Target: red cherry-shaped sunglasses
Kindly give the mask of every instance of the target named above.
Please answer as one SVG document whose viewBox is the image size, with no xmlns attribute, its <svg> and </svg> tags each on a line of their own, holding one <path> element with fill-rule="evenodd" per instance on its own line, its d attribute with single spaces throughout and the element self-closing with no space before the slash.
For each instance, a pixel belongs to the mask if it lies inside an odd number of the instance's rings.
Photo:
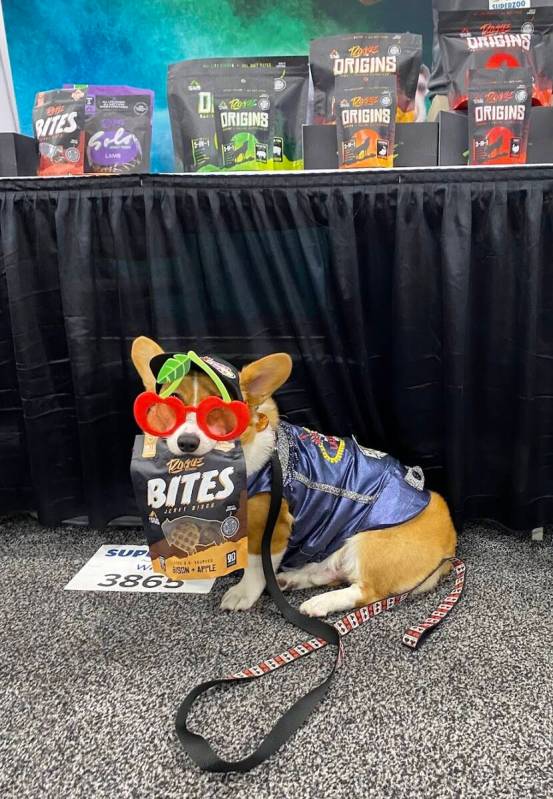
<svg viewBox="0 0 553 799">
<path fill-rule="evenodd" d="M 242 401 L 232 400 L 226 387 L 214 370 L 193 351 L 186 354 L 173 355 L 160 371 L 157 382 L 165 384 L 159 394 L 151 391 L 145 392 L 138 396 L 134 404 L 134 416 L 139 427 L 147 434 L 158 437 L 168 437 L 184 423 L 189 413 L 195 413 L 198 426 L 207 436 L 218 441 L 229 441 L 240 437 L 247 429 L 250 419 L 250 413 L 248 405 Z M 196 406 L 187 405 L 179 398 L 172 394 L 189 371 L 192 363 L 196 365 L 210 377 L 220 392 L 222 397 L 210 396 L 204 399 Z"/>
</svg>

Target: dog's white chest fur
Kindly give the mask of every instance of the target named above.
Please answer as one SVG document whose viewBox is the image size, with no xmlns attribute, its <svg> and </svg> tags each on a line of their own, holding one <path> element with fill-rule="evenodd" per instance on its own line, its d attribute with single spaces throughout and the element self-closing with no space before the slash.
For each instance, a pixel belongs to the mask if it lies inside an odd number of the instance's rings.
<svg viewBox="0 0 553 799">
<path fill-rule="evenodd" d="M 264 467 L 269 462 L 274 447 L 275 439 L 275 432 L 269 425 L 265 430 L 259 432 L 252 441 L 244 445 L 243 449 L 245 458 L 247 475 L 249 477 Z"/>
</svg>

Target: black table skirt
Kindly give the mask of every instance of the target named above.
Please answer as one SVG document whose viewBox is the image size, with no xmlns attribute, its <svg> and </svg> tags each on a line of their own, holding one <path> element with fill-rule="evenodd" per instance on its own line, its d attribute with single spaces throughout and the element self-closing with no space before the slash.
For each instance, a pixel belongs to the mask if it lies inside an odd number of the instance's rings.
<svg viewBox="0 0 553 799">
<path fill-rule="evenodd" d="M 132 402 L 140 387 L 129 357 L 132 338 L 144 333 L 171 350 L 191 348 L 218 353 L 237 364 L 280 349 L 294 357 L 294 377 L 278 396 L 282 412 L 291 421 L 336 434 L 355 433 L 361 442 L 423 467 L 430 486 L 446 494 L 458 522 L 471 517 L 490 517 L 515 528 L 536 526 L 553 519 L 553 168 L 510 168 L 249 176 L 164 176 L 0 181 L 0 512 L 34 507 L 45 524 L 86 513 L 95 527 L 135 510 L 128 473 L 133 435 Z"/>
</svg>

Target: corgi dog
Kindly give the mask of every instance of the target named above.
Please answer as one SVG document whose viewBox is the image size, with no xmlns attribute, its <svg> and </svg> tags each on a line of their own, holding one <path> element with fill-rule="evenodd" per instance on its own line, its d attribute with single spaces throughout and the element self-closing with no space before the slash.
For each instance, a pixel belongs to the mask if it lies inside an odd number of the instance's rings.
<svg viewBox="0 0 553 799">
<path fill-rule="evenodd" d="M 446 503 L 440 495 L 424 490 L 424 478 L 418 469 L 408 469 L 386 454 L 360 446 L 356 440 L 327 437 L 281 421 L 273 395 L 289 378 L 293 363 L 286 353 L 271 354 L 246 366 L 239 374 L 240 390 L 250 412 L 249 425 L 241 437 L 248 478 L 248 564 L 240 581 L 225 593 L 220 607 L 230 611 L 251 609 L 264 591 L 265 581 L 261 559 L 261 544 L 270 502 L 270 460 L 276 446 L 283 469 L 283 498 L 271 545 L 272 562 L 281 590 L 331 588 L 308 599 L 299 608 L 304 614 L 315 617 L 351 610 L 384 598 L 414 589 L 418 593 L 431 590 L 452 567 L 443 559 L 455 557 L 457 535 Z M 199 456 L 207 454 L 217 444 L 198 426 L 195 413 L 190 410 L 181 426 L 165 439 L 169 450 L 176 455 Z M 219 392 L 208 374 L 191 370 L 173 391 L 189 408 Z M 156 342 L 142 336 L 132 343 L 132 360 L 147 391 L 155 390 L 156 380 L 149 363 L 164 352 Z"/>
</svg>

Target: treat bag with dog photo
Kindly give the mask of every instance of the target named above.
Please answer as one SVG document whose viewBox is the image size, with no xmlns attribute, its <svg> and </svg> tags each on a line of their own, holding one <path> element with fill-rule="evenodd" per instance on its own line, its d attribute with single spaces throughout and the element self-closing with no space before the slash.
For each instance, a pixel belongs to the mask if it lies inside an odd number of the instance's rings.
<svg viewBox="0 0 553 799">
<path fill-rule="evenodd" d="M 394 75 L 365 76 L 356 83 L 349 79 L 337 77 L 335 87 L 339 165 L 341 169 L 380 167 L 385 168 L 393 168 L 395 141 L 397 97 L 396 90 L 396 79 Z"/>
<path fill-rule="evenodd" d="M 508 68 L 499 70 L 485 69 L 470 70 L 468 82 L 469 110 L 468 116 L 469 126 L 469 164 L 485 165 L 502 164 L 524 164 L 527 160 L 528 141 L 532 100 L 532 77 L 530 72 L 524 69 Z"/>
<path fill-rule="evenodd" d="M 274 75 L 264 74 L 260 71 L 241 78 L 237 87 L 234 80 L 229 81 L 226 87 L 221 86 L 214 94 L 215 125 L 220 154 L 222 168 L 226 170 L 241 171 L 273 170 L 274 132 L 274 101 L 273 97 Z"/>
<path fill-rule="evenodd" d="M 171 453 L 163 439 L 140 435 L 136 437 L 132 455 L 131 474 L 136 500 L 144 525 L 154 572 L 164 574 L 170 579 L 200 579 L 220 577 L 247 566 L 247 490 L 245 461 L 240 441 L 219 442 L 211 452 L 201 456 L 176 456 Z"/>
</svg>

